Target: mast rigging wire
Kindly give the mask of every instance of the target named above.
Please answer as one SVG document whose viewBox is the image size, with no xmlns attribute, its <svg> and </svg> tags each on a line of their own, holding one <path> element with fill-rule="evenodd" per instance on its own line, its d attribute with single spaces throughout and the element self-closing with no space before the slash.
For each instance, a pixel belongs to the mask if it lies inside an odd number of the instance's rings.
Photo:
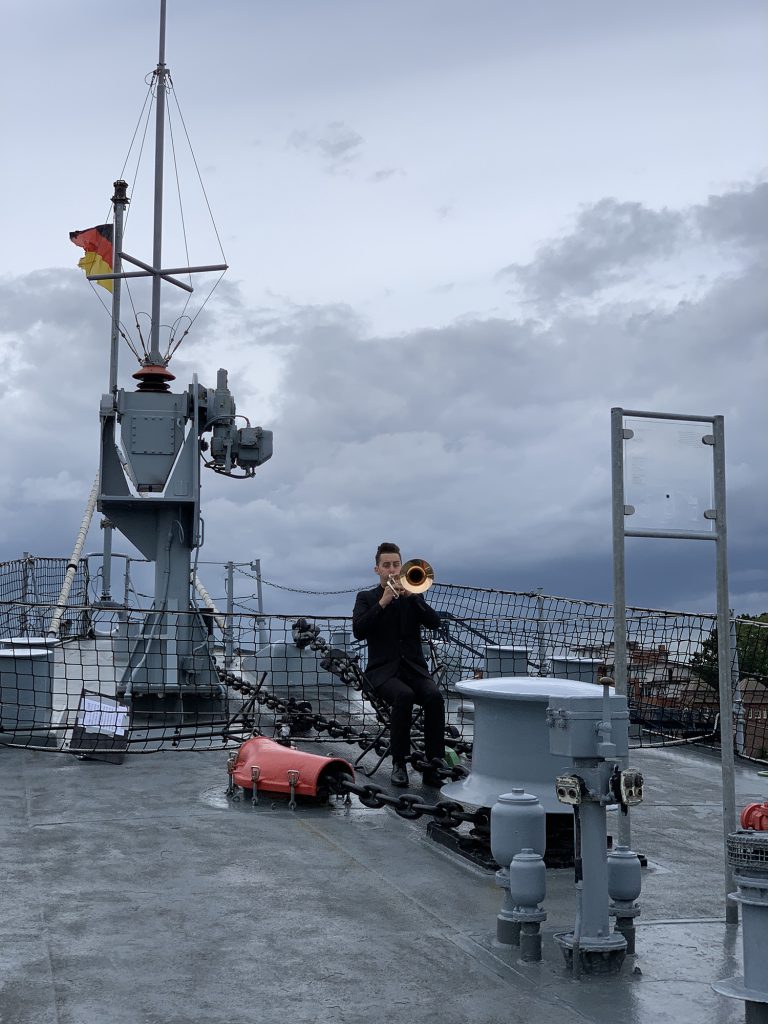
<svg viewBox="0 0 768 1024">
<path fill-rule="evenodd" d="M 175 89 L 173 89 L 172 94 L 184 132 L 199 182 L 209 215 L 217 240 L 223 263 L 227 262 L 220 236 L 218 230 L 203 182 L 202 178 L 189 135 L 181 110 Z"/>
<path fill-rule="evenodd" d="M 145 78 L 148 87 L 144 99 L 119 176 L 123 179 L 138 138 L 139 142 L 133 174 L 134 190 L 131 198 L 135 199 L 140 167 L 157 92 L 157 70 L 152 70 Z M 226 273 L 222 270 L 194 315 L 187 314 L 187 310 L 190 300 L 189 294 L 180 313 L 168 327 L 169 337 L 164 359 L 168 362 L 179 347 L 208 303 Z M 180 121 L 223 263 L 227 262 L 222 243 L 189 134 L 169 70 L 166 75 L 167 96 L 173 97 L 176 112 Z M 149 351 L 140 324 L 140 317 L 150 315 L 144 311 L 137 310 L 129 280 L 123 279 L 123 284 L 132 310 L 135 328 L 139 340 L 141 352 L 131 337 L 131 331 L 121 317 L 118 327 L 119 334 L 139 362 L 148 357 Z M 179 174 L 170 102 L 166 110 L 185 255 L 188 264 L 190 263 L 189 244 Z M 95 286 L 95 282 L 90 283 L 102 306 L 111 318 L 111 311 Z M 124 226 L 127 227 L 131 206 L 125 210 Z M 114 220 L 111 203 L 105 221 Z M 183 321 L 188 321 L 187 326 L 176 336 Z"/>
<path fill-rule="evenodd" d="M 172 98 L 180 122 L 182 126 L 187 145 L 197 176 L 201 191 L 216 238 L 223 263 L 227 262 L 220 236 L 207 194 L 189 134 L 181 109 L 176 90 L 169 72 L 167 77 L 169 84 L 168 96 Z M 175 334 L 177 324 L 188 315 L 186 311 L 190 300 L 188 297 L 181 312 L 171 328 L 165 359 L 169 361 L 191 329 L 216 290 L 226 271 L 222 271 L 214 283 L 200 306 L 193 316 L 189 317 L 189 324 L 176 341 Z M 169 131 L 174 168 L 186 256 L 189 264 L 188 243 L 176 157 L 176 152 L 171 115 L 171 105 L 169 102 L 167 109 Z"/>
<path fill-rule="evenodd" d="M 151 116 L 152 106 L 151 100 L 154 94 L 152 81 L 150 80 L 144 100 L 123 164 L 120 174 L 120 178 L 124 178 L 128 163 L 143 121 L 143 126 L 133 176 L 134 187 L 132 199 L 136 197 L 136 187 L 138 180 L 138 173 L 142 158 Z M 139 316 L 128 279 L 124 279 L 123 283 L 132 309 L 136 330 L 138 334 L 142 352 L 145 358 L 148 354 L 148 350 L 139 323 Z M 129 339 L 127 330 L 121 322 L 118 329 L 139 363 L 143 358 L 134 344 Z M 125 211 L 124 222 L 124 231 L 127 226 L 131 210 L 130 204 Z"/>
</svg>

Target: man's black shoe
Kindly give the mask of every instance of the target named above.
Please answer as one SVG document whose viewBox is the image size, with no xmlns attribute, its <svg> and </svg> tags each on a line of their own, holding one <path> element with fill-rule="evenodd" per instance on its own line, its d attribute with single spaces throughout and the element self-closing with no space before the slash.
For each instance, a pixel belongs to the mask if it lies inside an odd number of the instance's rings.
<svg viewBox="0 0 768 1024">
<path fill-rule="evenodd" d="M 427 769 L 422 776 L 422 784 L 429 787 L 440 788 L 449 780 L 442 778 L 434 769 Z"/>
<path fill-rule="evenodd" d="M 390 780 L 392 785 L 399 788 L 407 787 L 409 783 L 408 773 L 405 765 L 398 764 L 394 764 L 393 767 Z"/>
</svg>

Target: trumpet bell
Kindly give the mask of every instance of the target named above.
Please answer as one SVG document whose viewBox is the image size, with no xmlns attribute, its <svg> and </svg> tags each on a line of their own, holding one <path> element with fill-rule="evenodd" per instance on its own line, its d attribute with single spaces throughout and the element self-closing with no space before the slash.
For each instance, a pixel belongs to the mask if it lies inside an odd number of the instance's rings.
<svg viewBox="0 0 768 1024">
<path fill-rule="evenodd" d="M 403 589 L 414 594 L 421 594 L 430 588 L 434 582 L 434 572 L 431 565 L 423 559 L 411 559 L 403 565 L 398 575 L 398 579 Z"/>
</svg>

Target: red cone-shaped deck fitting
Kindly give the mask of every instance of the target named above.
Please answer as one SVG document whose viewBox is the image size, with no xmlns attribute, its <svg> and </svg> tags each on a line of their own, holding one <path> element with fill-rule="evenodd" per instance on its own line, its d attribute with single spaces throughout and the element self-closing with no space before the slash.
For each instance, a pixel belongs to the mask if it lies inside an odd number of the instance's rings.
<svg viewBox="0 0 768 1024">
<path fill-rule="evenodd" d="M 768 831 L 768 801 L 761 804 L 755 803 L 746 806 L 741 813 L 740 820 L 742 828 L 760 831 Z"/>
<path fill-rule="evenodd" d="M 291 789 L 288 776 L 288 771 L 298 771 L 299 775 L 295 787 L 295 795 L 313 798 L 318 797 L 318 789 L 323 789 L 323 782 L 330 777 L 348 776 L 354 781 L 354 769 L 344 759 L 317 755 L 286 747 L 268 738 L 255 737 L 244 742 L 240 747 L 232 774 L 234 783 L 244 789 L 252 790 L 253 785 L 251 768 L 259 767 L 258 791 L 282 793 L 288 794 Z"/>
<path fill-rule="evenodd" d="M 168 370 L 165 365 L 159 365 L 149 364 L 144 366 L 132 375 L 134 379 L 138 380 L 137 390 L 142 391 L 160 391 L 164 392 L 169 390 L 169 382 L 175 379 L 175 375 Z"/>
</svg>

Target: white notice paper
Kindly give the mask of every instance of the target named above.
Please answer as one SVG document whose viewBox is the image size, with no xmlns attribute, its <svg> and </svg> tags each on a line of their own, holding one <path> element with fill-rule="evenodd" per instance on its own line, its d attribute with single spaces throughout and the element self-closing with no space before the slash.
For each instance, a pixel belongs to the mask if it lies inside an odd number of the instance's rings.
<svg viewBox="0 0 768 1024">
<path fill-rule="evenodd" d="M 129 710 L 127 707 L 102 698 L 85 696 L 82 702 L 82 709 L 78 714 L 78 724 L 88 731 L 103 733 L 110 735 L 124 735 L 126 731 Z"/>
</svg>

